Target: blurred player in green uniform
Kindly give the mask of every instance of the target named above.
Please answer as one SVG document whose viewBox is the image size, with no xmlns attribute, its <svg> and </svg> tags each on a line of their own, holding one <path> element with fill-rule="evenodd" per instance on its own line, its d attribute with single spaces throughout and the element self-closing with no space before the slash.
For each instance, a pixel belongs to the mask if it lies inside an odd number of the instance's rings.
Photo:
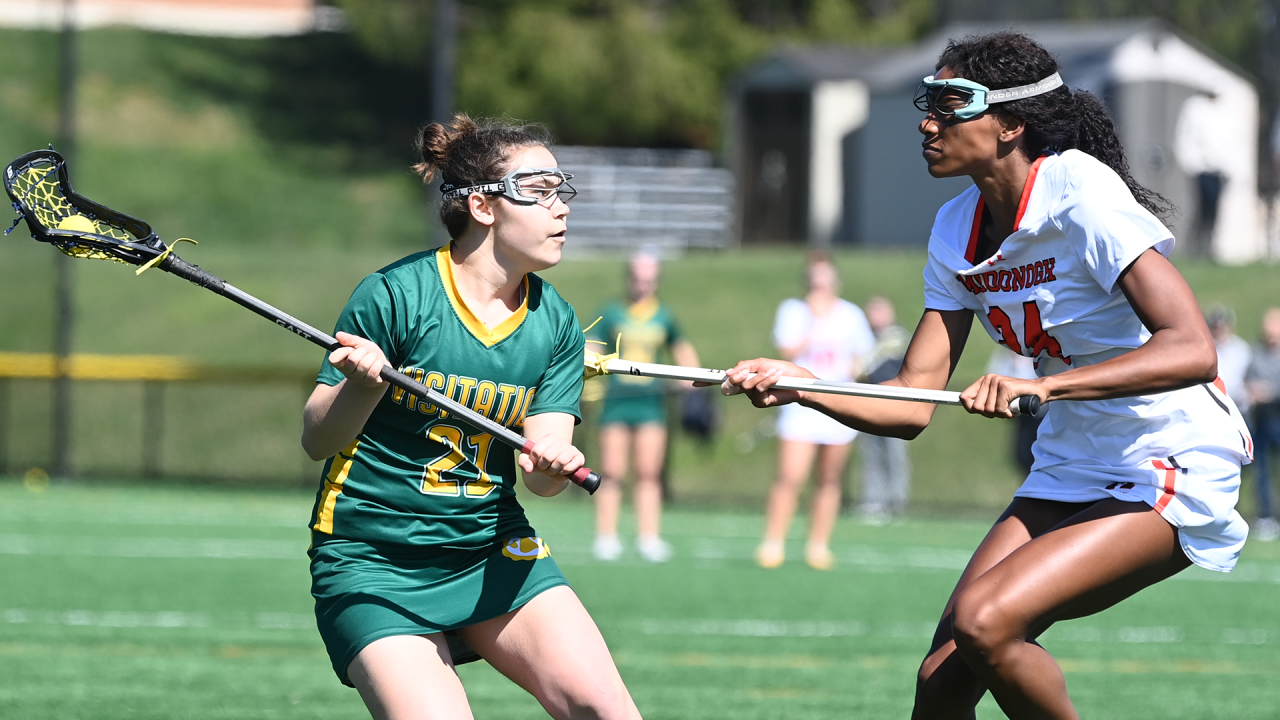
<svg viewBox="0 0 1280 720">
<path fill-rule="evenodd" d="M 411 255 L 370 275 L 357 287 L 336 325 L 343 347 L 331 353 L 305 409 L 303 444 L 311 458 L 328 458 L 312 519 L 311 567 L 318 625 L 339 679 L 357 688 L 374 718 L 468 718 L 472 715 L 454 664 L 482 658 L 534 695 L 552 717 L 639 718 L 600 634 L 516 500 L 517 464 L 530 491 L 543 496 L 561 493 L 584 457 L 571 443 L 582 384 L 584 340 L 573 310 L 552 287 L 533 274 L 560 261 L 572 190 L 537 128 L 476 123 L 461 114 L 448 126 L 429 124 L 419 138 L 422 177 L 442 176 L 441 217 L 453 241 L 440 249 Z M 377 373 L 385 363 L 535 441 L 533 451 L 520 455 L 454 415 L 384 383 Z"/>
<path fill-rule="evenodd" d="M 638 525 L 637 550 L 643 558 L 654 563 L 668 560 L 672 549 L 660 536 L 662 494 L 661 475 L 667 444 L 665 393 L 670 385 L 658 379 L 627 375 L 609 375 L 607 381 L 599 434 L 603 482 L 596 494 L 596 539 L 592 550 L 600 560 L 616 560 L 624 550 L 617 531 L 622 495 L 620 484 L 627 473 L 628 455 L 634 457 L 635 481 L 634 493 Z M 592 337 L 611 344 L 622 336 L 617 350 L 622 359 L 638 362 L 657 362 L 661 352 L 668 349 L 676 364 L 692 367 L 700 365 L 696 350 L 681 335 L 672 313 L 656 296 L 661 267 L 655 253 L 643 251 L 632 257 L 628 267 L 628 302 L 607 305 L 592 333 Z"/>
</svg>

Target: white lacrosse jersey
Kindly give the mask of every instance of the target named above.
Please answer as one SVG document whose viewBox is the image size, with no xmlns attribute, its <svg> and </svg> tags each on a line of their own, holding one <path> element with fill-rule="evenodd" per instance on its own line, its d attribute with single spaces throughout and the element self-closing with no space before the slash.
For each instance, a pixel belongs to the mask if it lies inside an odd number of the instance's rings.
<svg viewBox="0 0 1280 720">
<path fill-rule="evenodd" d="M 974 185 L 940 209 L 931 236 L 925 275 L 925 305 L 932 310 L 973 310 L 992 338 L 1015 352 L 1033 358 L 1039 377 L 1105 361 L 1143 345 L 1151 336 L 1118 287 L 1119 276 L 1144 252 L 1152 248 L 1167 256 L 1175 240 L 1160 221 L 1137 203 L 1123 181 L 1107 166 L 1084 152 L 1070 150 L 1036 160 L 1025 184 L 1013 231 L 991 258 L 976 257 L 986 204 Z M 1184 548 L 1192 561 L 1215 570 L 1230 570 L 1247 535 L 1247 526 L 1234 509 L 1239 489 L 1239 464 L 1251 461 L 1252 443 L 1243 419 L 1219 381 L 1170 392 L 1105 400 L 1051 402 L 1033 449 L 1036 463 L 1017 496 L 1087 503 L 1108 497 L 1148 503 L 1179 529 Z"/>
<path fill-rule="evenodd" d="M 803 345 L 802 351 L 793 361 L 824 380 L 847 381 L 853 378 L 855 366 L 873 352 L 876 340 L 864 313 L 858 306 L 844 299 L 837 299 L 825 316 L 816 316 L 804 300 L 792 298 L 782 302 L 776 314 L 773 336 L 778 348 L 792 348 Z M 856 439 L 857 431 L 816 410 L 793 403 L 781 407 L 777 425 L 777 434 L 781 439 L 827 445 L 844 445 Z"/>
<path fill-rule="evenodd" d="M 793 360 L 796 364 L 806 368 L 816 376 L 826 380 L 843 381 L 852 380 L 855 364 L 872 352 L 875 345 L 875 338 L 864 313 L 858 306 L 846 300 L 837 298 L 826 315 L 816 316 L 805 301 L 793 298 L 783 301 L 776 314 L 773 333 L 775 344 L 780 348 L 791 348 L 803 345 L 803 351 Z"/>
</svg>

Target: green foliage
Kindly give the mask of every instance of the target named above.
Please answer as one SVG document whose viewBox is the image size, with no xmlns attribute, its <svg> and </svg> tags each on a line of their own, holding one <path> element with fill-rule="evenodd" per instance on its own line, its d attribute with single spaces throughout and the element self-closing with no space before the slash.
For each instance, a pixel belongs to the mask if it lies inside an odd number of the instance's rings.
<svg viewBox="0 0 1280 720">
<path fill-rule="evenodd" d="M 1165 19 L 1218 53 L 1265 81 L 1269 79 L 1261 66 L 1264 59 L 1261 55 L 1265 24 L 1260 20 L 1267 11 L 1267 0 L 1067 0 L 1066 17 L 1083 20 L 1154 17 Z"/>
<path fill-rule="evenodd" d="M 407 64 L 422 63 L 427 53 L 431 38 L 432 2 L 428 0 L 337 0 L 334 4 L 341 8 L 355 33 L 366 47 L 376 56 L 389 61 Z"/>
<path fill-rule="evenodd" d="M 477 113 L 537 118 L 554 128 L 561 141 L 575 144 L 707 146 L 713 138 L 719 111 L 720 81 L 713 69 L 691 59 L 666 37 L 667 33 L 643 7 L 621 3 L 602 15 L 586 16 L 558 12 L 543 4 L 525 4 L 499 18 L 493 32 L 474 32 L 464 35 L 459 76 L 459 106 Z M 494 61 L 473 62 L 476 57 Z"/>
<path fill-rule="evenodd" d="M 264 40 L 194 38 L 113 29 L 82 32 L 78 38 L 81 67 L 77 97 L 77 146 L 70 169 L 73 185 L 91 198 L 148 221 L 166 240 L 187 235 L 210 245 L 229 243 L 241 247 L 396 246 L 410 248 L 423 246 L 430 237 L 421 183 L 407 171 L 413 124 L 422 118 L 403 89 L 408 84 L 397 71 L 377 71 L 347 36 L 332 34 Z M 7 159 L 56 141 L 57 117 L 56 36 L 50 33 L 0 30 L 0 88 L 6 101 L 0 105 L 0 157 Z"/>
<path fill-rule="evenodd" d="M 803 41 L 841 44 L 856 43 L 866 45 L 904 44 L 914 40 L 931 28 L 934 11 L 934 0 L 901 0 L 897 2 L 860 3 L 847 0 L 811 0 L 807 33 L 799 39 Z"/>
<path fill-rule="evenodd" d="M 716 148 L 720 142 L 724 89 L 735 73 L 781 44 L 839 44 L 884 45 L 910 43 L 933 29 L 940 0 L 572 0 L 553 3 L 529 0 L 471 0 L 459 4 L 462 15 L 457 96 L 460 109 L 475 114 L 518 117 L 546 122 L 560 141 L 571 144 Z M 1261 17 L 1265 0 L 1065 0 L 1062 15 L 1074 19 L 1163 17 L 1222 55 L 1264 79 Z M 383 64 L 419 73 L 427 66 L 431 33 L 432 0 L 334 0 L 347 14 L 363 47 Z M 1011 21 L 1036 7 L 989 7 Z"/>
<path fill-rule="evenodd" d="M 716 0 L 659 1 L 587 0 L 553 3 L 512 0 L 481 0 L 464 4 L 457 77 L 459 108 L 474 114 L 528 118 L 547 123 L 561 142 L 572 144 L 714 148 L 719 141 L 723 111 L 723 91 L 732 74 L 783 42 L 886 43 L 911 41 L 927 28 L 934 0 L 906 0 L 874 6 L 853 0 L 814 0 L 804 3 Z M 339 0 L 363 45 L 374 55 L 402 66 L 425 64 L 430 30 L 428 0 Z"/>
</svg>

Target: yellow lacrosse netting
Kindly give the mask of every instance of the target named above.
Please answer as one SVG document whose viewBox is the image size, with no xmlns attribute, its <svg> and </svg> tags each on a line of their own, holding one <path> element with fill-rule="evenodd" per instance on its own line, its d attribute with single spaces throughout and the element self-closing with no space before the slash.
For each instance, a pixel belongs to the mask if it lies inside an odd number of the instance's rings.
<svg viewBox="0 0 1280 720">
<path fill-rule="evenodd" d="M 606 354 L 597 353 L 589 349 L 585 350 L 584 365 L 584 378 L 589 379 L 597 376 L 610 374 L 606 367 L 608 361 L 619 357 L 621 338 L 621 334 L 618 335 L 615 353 Z M 603 317 L 599 317 L 582 331 L 585 335 L 593 328 L 602 321 Z M 586 343 L 603 345 L 607 348 L 607 343 L 599 340 L 587 339 Z"/>
<path fill-rule="evenodd" d="M 22 170 L 11 182 L 15 191 L 34 214 L 37 222 L 46 229 L 96 234 L 127 242 L 133 242 L 137 239 L 124 230 L 102 221 L 90 218 L 77 212 L 76 208 L 66 198 L 58 181 L 57 164 L 51 161 L 34 162 Z M 58 237 L 53 242 L 61 252 L 72 257 L 111 260 L 123 263 L 126 262 L 93 246 L 77 242 L 74 238 Z"/>
</svg>

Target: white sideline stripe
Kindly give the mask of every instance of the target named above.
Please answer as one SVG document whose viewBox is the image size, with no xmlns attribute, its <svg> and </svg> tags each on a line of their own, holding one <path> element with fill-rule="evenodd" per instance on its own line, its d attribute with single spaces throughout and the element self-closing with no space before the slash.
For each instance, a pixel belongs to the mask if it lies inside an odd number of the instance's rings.
<svg viewBox="0 0 1280 720">
<path fill-rule="evenodd" d="M 883 546 L 861 545 L 832 545 L 838 561 L 837 569 L 842 565 L 876 568 L 897 569 L 902 567 L 947 570 L 963 570 L 973 553 L 969 550 L 910 546 L 889 548 Z M 752 560 L 757 538 L 743 538 L 678 536 L 677 551 L 684 546 L 691 546 L 691 556 L 700 560 Z M 556 547 L 557 556 L 585 559 L 590 557 L 590 539 L 562 537 Z M 570 541 L 578 539 L 576 544 Z"/>
<path fill-rule="evenodd" d="M 868 634 L 867 624 L 856 621 L 841 621 L 819 622 L 763 620 L 726 620 L 670 621 L 647 619 L 640 622 L 640 633 L 647 635 L 692 635 L 758 637 L 854 637 Z"/>
<path fill-rule="evenodd" d="M 63 537 L 10 534 L 0 536 L 0 555 L 84 556 L 91 557 L 276 560 L 302 561 L 307 556 L 302 541 L 256 540 L 213 538 L 200 539 L 156 537 L 134 538 Z M 964 569 L 971 556 L 971 550 L 930 547 L 859 545 L 833 545 L 838 562 L 836 569 L 855 569 L 873 572 L 893 572 L 898 570 L 955 571 Z M 1260 583 L 1280 585 L 1280 563 L 1241 561 L 1230 574 L 1192 569 L 1170 578 L 1175 581 Z M 692 546 L 691 556 L 701 561 L 740 561 L 753 559 L 753 542 L 720 537 L 680 536 L 677 548 Z M 567 536 L 557 544 L 556 555 L 570 565 L 595 563 L 590 557 L 590 542 L 585 539 L 574 545 Z"/>
<path fill-rule="evenodd" d="M 149 627 L 171 628 L 194 627 L 206 627 L 210 624 L 207 616 L 201 613 L 193 613 L 173 611 L 167 612 L 93 611 L 80 610 L 60 611 L 32 611 L 20 609 L 11 609 L 4 611 L 5 622 L 12 624 L 39 624 L 96 627 L 121 627 L 126 628 Z"/>
<path fill-rule="evenodd" d="M 260 540 L 168 538 L 160 537 L 134 538 L 58 538 L 24 535 L 0 535 L 0 555 L 35 555 L 146 558 L 268 559 L 301 561 L 306 559 L 306 551 L 301 542 Z"/>
<path fill-rule="evenodd" d="M 263 630 L 312 630 L 316 619 L 309 613 L 274 612 L 245 615 L 173 611 L 148 612 L 71 610 L 62 611 L 15 609 L 0 612 L 0 620 L 8 624 L 54 625 L 76 627 L 129 628 L 227 628 L 251 626 Z M 931 639 L 935 625 L 931 622 L 914 623 L 894 622 L 878 626 L 862 621 L 796 621 L 753 619 L 660 620 L 644 619 L 638 622 L 639 633 L 646 635 L 714 636 L 769 638 L 789 637 L 804 638 L 830 638 L 870 636 L 909 639 Z M 1094 626 L 1068 623 L 1051 629 L 1045 638 L 1046 642 L 1103 642 L 1141 644 L 1172 644 L 1186 641 L 1186 632 L 1178 626 L 1124 627 L 1107 630 Z M 1274 636 L 1266 630 L 1258 628 L 1224 628 L 1216 638 L 1217 644 L 1238 645 L 1264 645 Z"/>
<path fill-rule="evenodd" d="M 248 517 L 231 513 L 181 514 L 172 512 L 170 507 L 165 506 L 139 512 L 125 513 L 115 513 L 73 514 L 36 511 L 11 507 L 0 510 L 0 520 L 11 522 L 35 522 L 88 524 L 97 525 L 178 526 L 204 525 L 214 527 L 283 527 L 300 528 L 305 526 L 309 508 L 302 508 L 296 513 L 274 517 Z"/>
<path fill-rule="evenodd" d="M 973 552 L 966 550 L 910 546 L 892 547 L 860 545 L 835 545 L 831 548 L 836 555 L 838 564 L 877 569 L 918 568 L 944 570 L 962 570 L 967 564 Z M 694 546 L 693 556 L 705 560 L 732 560 L 753 559 L 755 542 L 732 541 L 721 538 L 689 538 Z"/>
<path fill-rule="evenodd" d="M 639 633 L 646 635 L 712 636 L 769 638 L 786 637 L 858 637 L 867 636 L 912 639 L 931 639 L 937 626 L 932 622 L 918 623 L 896 622 L 878 625 L 856 620 L 832 621 L 794 621 L 753 619 L 731 620 L 727 619 L 677 620 L 645 619 L 638 622 Z M 1051 628 L 1044 638 L 1046 642 L 1096 642 L 1142 644 L 1168 644 L 1186 642 L 1186 633 L 1183 628 L 1175 626 L 1127 626 L 1111 629 L 1105 629 L 1095 626 L 1067 623 Z M 1273 635 L 1260 628 L 1226 628 L 1210 641 L 1219 644 L 1266 644 Z"/>
<path fill-rule="evenodd" d="M 5 623 L 118 628 L 180 628 L 243 627 L 247 623 L 258 629 L 315 629 L 314 615 L 301 613 L 260 613 L 248 618 L 240 616 L 212 617 L 206 613 L 175 611 L 148 612 L 71 610 L 63 611 L 8 609 L 0 616 Z"/>
<path fill-rule="evenodd" d="M 1203 581 L 1214 582 L 1253 582 L 1273 584 L 1280 584 L 1280 563 L 1269 563 L 1246 561 L 1240 561 L 1231 572 L 1227 573 L 1208 571 L 1197 571 L 1193 568 L 1190 572 L 1185 572 L 1172 576 L 1171 580 Z"/>
<path fill-rule="evenodd" d="M 972 555 L 972 550 L 951 548 L 849 544 L 834 544 L 831 548 L 837 559 L 836 571 L 854 569 L 873 572 L 893 572 L 899 570 L 923 570 L 954 571 L 963 570 Z M 677 560 L 682 556 L 710 562 L 702 566 L 716 567 L 715 563 L 726 561 L 753 561 L 756 535 L 737 537 L 727 535 L 711 536 L 673 535 Z M 1280 584 L 1280 563 L 1243 560 L 1229 573 L 1215 572 L 1193 567 L 1172 577 L 1171 581 L 1214 582 L 1230 582 Z M 598 564 L 591 556 L 589 536 L 560 538 L 555 552 L 565 565 Z M 630 564 L 625 559 L 621 565 Z"/>
</svg>

